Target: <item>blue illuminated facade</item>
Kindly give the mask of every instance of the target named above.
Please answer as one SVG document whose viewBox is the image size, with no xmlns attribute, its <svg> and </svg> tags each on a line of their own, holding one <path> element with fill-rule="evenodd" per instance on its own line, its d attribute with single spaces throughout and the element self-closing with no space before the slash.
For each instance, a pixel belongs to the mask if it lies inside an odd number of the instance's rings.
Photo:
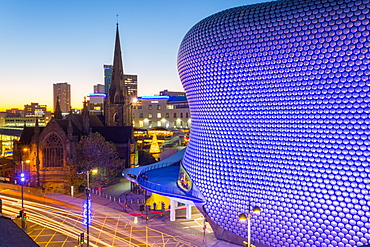
<svg viewBox="0 0 370 247">
<path fill-rule="evenodd" d="M 206 199 L 205 212 L 217 225 L 227 231 L 243 237 L 247 236 L 246 226 L 238 221 L 238 214 L 248 212 L 248 201 L 262 209 L 262 214 L 252 217 L 252 240 L 256 243 L 271 246 L 311 246 L 336 247 L 359 246 L 370 243 L 370 164 L 370 104 L 369 78 L 370 72 L 370 0 L 284 0 L 229 9 L 213 15 L 199 22 L 186 35 L 181 44 L 178 57 L 178 69 L 189 102 L 192 119 L 192 129 L 190 141 L 182 164 Z"/>
</svg>

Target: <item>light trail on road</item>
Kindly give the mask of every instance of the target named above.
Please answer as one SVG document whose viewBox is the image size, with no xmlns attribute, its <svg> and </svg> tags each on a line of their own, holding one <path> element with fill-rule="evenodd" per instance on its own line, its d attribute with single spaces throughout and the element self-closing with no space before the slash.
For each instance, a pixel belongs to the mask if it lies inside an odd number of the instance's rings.
<svg viewBox="0 0 370 247">
<path fill-rule="evenodd" d="M 55 207 L 25 200 L 25 211 L 28 217 L 27 222 L 31 222 L 52 230 L 56 231 L 64 235 L 68 236 L 77 240 L 80 232 L 84 232 L 84 228 L 81 224 L 81 213 L 73 212 Z M 104 226 L 105 230 L 100 229 L 94 225 L 98 226 L 105 222 L 99 219 L 93 219 L 92 224 L 90 227 L 91 231 L 90 238 L 90 246 L 112 246 L 111 239 L 113 239 L 120 246 L 138 246 L 144 243 L 135 244 L 130 242 L 119 236 L 120 232 L 115 235 L 109 232 L 115 230 L 115 227 L 105 223 Z M 16 200 L 10 197 L 3 196 L 3 212 L 10 215 L 19 213 L 19 210 L 13 206 L 17 205 L 19 200 Z M 99 233 L 99 238 L 95 237 L 95 233 Z"/>
<path fill-rule="evenodd" d="M 107 215 L 94 212 L 90 229 L 90 247 L 103 246 L 128 246 L 132 247 L 141 246 L 193 246 L 176 237 L 164 233 L 146 226 L 133 224 L 132 220 L 125 215 L 113 215 L 111 214 Z M 24 199 L 25 211 L 28 217 L 27 222 L 35 224 L 62 234 L 73 239 L 77 242 L 80 233 L 85 231 L 85 227 L 82 225 L 81 212 L 71 209 L 66 209 Z M 3 213 L 9 215 L 18 215 L 21 207 L 21 199 L 12 197 L 15 195 L 8 196 L 3 193 L 8 192 L 11 194 L 18 191 L 3 191 L 0 196 L 3 200 Z M 35 234 L 36 242 L 40 234 Z M 60 245 L 64 247 L 69 245 Z M 48 242 L 47 244 L 42 246 L 48 246 Z M 74 208 L 79 208 L 75 206 Z"/>
</svg>

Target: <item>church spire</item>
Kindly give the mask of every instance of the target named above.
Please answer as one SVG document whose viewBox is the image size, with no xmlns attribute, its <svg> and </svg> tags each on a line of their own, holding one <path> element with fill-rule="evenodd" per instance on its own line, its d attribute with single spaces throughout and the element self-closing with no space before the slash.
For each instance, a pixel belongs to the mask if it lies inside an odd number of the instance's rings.
<svg viewBox="0 0 370 247">
<path fill-rule="evenodd" d="M 115 46 L 113 64 L 112 78 L 112 82 L 109 91 L 109 95 L 111 103 L 123 103 L 124 101 L 124 97 L 127 93 L 126 94 L 127 90 L 124 84 L 123 73 L 124 75 L 122 57 L 121 51 L 120 40 L 119 34 L 118 23 L 116 23 L 116 35 Z"/>
<path fill-rule="evenodd" d="M 89 112 L 87 104 L 86 97 L 84 97 L 83 107 L 82 114 L 82 119 L 83 131 L 82 131 L 84 135 L 88 135 L 90 132 L 90 123 Z"/>
<path fill-rule="evenodd" d="M 64 118 L 62 116 L 62 112 L 60 107 L 59 98 L 60 97 L 57 97 L 55 109 L 54 116 L 55 119 L 60 119 Z"/>
<path fill-rule="evenodd" d="M 132 114 L 130 100 L 130 96 L 128 95 L 128 91 L 124 81 L 124 75 L 119 33 L 118 24 L 117 22 L 116 27 L 116 34 L 114 54 L 113 63 L 112 80 L 109 91 L 108 96 L 105 101 L 104 111 L 105 119 L 105 124 L 108 126 L 132 126 Z"/>
</svg>

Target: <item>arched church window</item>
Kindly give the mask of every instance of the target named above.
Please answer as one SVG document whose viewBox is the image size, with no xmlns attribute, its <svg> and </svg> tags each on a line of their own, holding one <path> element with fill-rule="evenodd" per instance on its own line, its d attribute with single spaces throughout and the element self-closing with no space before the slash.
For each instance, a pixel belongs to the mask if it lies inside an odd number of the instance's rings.
<svg viewBox="0 0 370 247">
<path fill-rule="evenodd" d="M 51 134 L 47 139 L 43 147 L 43 167 L 63 167 L 63 163 L 64 151 L 62 141 L 56 134 Z"/>
<path fill-rule="evenodd" d="M 119 118 L 118 114 L 114 114 L 113 118 L 114 122 L 118 123 L 119 122 Z"/>
<path fill-rule="evenodd" d="M 118 95 L 115 95 L 114 101 L 116 104 L 119 100 L 119 99 Z"/>
</svg>

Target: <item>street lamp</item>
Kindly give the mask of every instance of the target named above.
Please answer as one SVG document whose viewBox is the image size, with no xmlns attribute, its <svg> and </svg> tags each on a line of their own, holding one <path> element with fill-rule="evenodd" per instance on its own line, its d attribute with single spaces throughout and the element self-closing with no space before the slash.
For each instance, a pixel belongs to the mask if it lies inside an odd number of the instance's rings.
<svg viewBox="0 0 370 247">
<path fill-rule="evenodd" d="M 21 172 L 19 175 L 19 180 L 21 187 L 21 209 L 19 217 L 21 218 L 21 222 L 22 230 L 26 229 L 25 228 L 24 215 L 24 184 L 26 181 L 26 175 L 24 170 L 24 166 L 23 153 L 28 151 L 28 148 L 23 148 L 22 151 L 23 151 L 20 156 L 21 166 Z M 31 161 L 29 160 L 25 160 L 26 163 L 28 163 Z"/>
<path fill-rule="evenodd" d="M 81 174 L 85 173 L 86 175 L 86 200 L 84 204 L 84 208 L 83 213 L 84 222 L 86 225 L 86 240 L 87 247 L 89 247 L 89 226 L 91 223 L 91 203 L 90 196 L 89 177 L 91 172 L 94 175 L 98 173 L 98 169 L 94 169 L 90 171 L 88 167 L 87 167 L 85 172 L 81 171 L 78 171 L 77 174 Z"/>
<path fill-rule="evenodd" d="M 23 218 L 24 210 L 24 183 L 26 179 L 25 177 L 25 173 L 23 171 L 23 160 L 22 162 L 22 171 L 20 175 L 21 192 L 21 209 L 19 217 L 21 217 L 22 230 L 24 230 L 24 222 Z"/>
<path fill-rule="evenodd" d="M 247 219 L 248 223 L 248 238 L 247 247 L 251 247 L 251 219 L 252 213 L 257 214 L 258 214 L 262 211 L 261 210 L 258 206 L 254 206 L 251 212 L 250 208 L 251 208 L 250 204 L 250 200 L 249 198 L 248 210 L 248 214 L 247 216 L 243 213 L 239 215 L 239 218 L 240 222 L 245 222 Z"/>
</svg>

